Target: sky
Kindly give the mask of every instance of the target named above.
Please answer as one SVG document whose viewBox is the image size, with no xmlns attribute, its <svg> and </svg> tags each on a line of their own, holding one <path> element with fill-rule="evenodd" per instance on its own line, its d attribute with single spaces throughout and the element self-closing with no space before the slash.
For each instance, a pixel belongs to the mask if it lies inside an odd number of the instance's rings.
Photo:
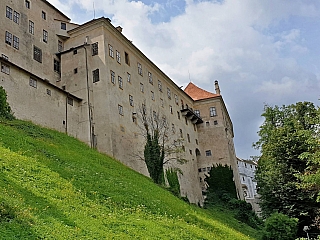
<svg viewBox="0 0 320 240">
<path fill-rule="evenodd" d="M 47 0 L 72 19 L 72 22 L 81 24 L 94 18 L 109 17 L 114 25 L 123 27 L 123 34 L 179 86 L 185 86 L 191 81 L 198 86 L 214 93 L 214 81 L 218 79 L 222 95 L 233 123 L 235 148 L 237 156 L 244 159 L 259 155 L 260 151 L 252 148 L 252 144 L 260 139 L 257 133 L 264 120 L 261 116 L 265 105 L 274 106 L 293 104 L 300 101 L 309 101 L 319 106 L 320 84 L 320 46 L 320 0 L 172 0 Z"/>
</svg>

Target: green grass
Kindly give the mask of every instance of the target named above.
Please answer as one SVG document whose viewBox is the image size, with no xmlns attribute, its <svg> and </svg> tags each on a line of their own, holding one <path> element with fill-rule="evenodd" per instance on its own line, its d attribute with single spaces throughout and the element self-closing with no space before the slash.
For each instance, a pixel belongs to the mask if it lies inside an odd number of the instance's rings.
<svg viewBox="0 0 320 240">
<path fill-rule="evenodd" d="M 258 232 L 232 218 L 230 214 L 221 211 L 207 210 L 190 205 L 175 197 L 171 193 L 156 185 L 148 178 L 128 168 L 119 162 L 90 148 L 77 140 L 66 135 L 55 131 L 38 127 L 28 122 L 16 121 L 0 121 L 0 239 L 133 239 L 256 239 Z"/>
</svg>

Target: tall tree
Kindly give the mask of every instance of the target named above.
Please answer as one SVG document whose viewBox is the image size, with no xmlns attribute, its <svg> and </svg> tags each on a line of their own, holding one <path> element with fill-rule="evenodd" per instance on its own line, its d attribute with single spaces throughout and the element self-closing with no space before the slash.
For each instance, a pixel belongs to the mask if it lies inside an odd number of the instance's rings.
<svg viewBox="0 0 320 240">
<path fill-rule="evenodd" d="M 313 189 L 301 188 L 301 180 L 298 175 L 305 173 L 309 166 L 309 160 L 305 156 L 310 149 L 310 142 L 319 140 L 318 136 L 319 116 L 319 109 L 309 102 L 299 102 L 293 105 L 278 107 L 266 106 L 262 115 L 265 119 L 259 131 L 260 140 L 253 145 L 261 151 L 261 156 L 258 162 L 258 169 L 256 173 L 256 177 L 258 182 L 258 192 L 260 195 L 260 203 L 262 210 L 264 216 L 269 216 L 274 212 L 278 212 L 299 219 L 300 230 L 305 225 L 313 225 L 319 217 L 320 204 L 316 201 L 317 192 Z"/>
</svg>

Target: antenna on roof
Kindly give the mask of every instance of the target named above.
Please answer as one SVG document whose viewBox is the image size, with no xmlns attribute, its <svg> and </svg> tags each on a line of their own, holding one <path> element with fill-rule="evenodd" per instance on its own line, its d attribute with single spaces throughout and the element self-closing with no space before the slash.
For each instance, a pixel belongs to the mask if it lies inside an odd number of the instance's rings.
<svg viewBox="0 0 320 240">
<path fill-rule="evenodd" d="M 94 0 L 93 2 L 93 8 L 94 18 L 95 20 L 95 9 Z"/>
</svg>

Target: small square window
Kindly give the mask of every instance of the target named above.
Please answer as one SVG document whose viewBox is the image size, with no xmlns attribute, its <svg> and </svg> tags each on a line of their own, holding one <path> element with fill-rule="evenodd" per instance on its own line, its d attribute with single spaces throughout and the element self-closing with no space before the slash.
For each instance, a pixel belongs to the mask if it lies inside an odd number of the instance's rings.
<svg viewBox="0 0 320 240">
<path fill-rule="evenodd" d="M 6 65 L 8 64 L 1 63 L 1 72 L 2 72 L 9 75 L 10 73 L 10 66 Z"/>
<path fill-rule="evenodd" d="M 51 90 L 50 89 L 46 89 L 46 91 L 47 95 L 51 96 Z"/>
<path fill-rule="evenodd" d="M 109 45 L 109 56 L 113 58 L 114 58 L 114 54 L 112 45 L 109 44 L 108 47 Z"/>
<path fill-rule="evenodd" d="M 35 88 L 37 88 L 37 80 L 36 80 L 32 78 L 30 78 L 29 81 L 29 85 Z"/>
<path fill-rule="evenodd" d="M 99 69 L 97 69 L 92 72 L 93 76 L 93 83 L 95 83 L 99 81 L 100 81 L 99 74 Z"/>
<path fill-rule="evenodd" d="M 13 11 L 11 10 L 13 9 L 7 6 L 6 7 L 6 17 L 10 19 L 11 21 L 12 19 L 12 13 Z"/>
<path fill-rule="evenodd" d="M 111 81 L 114 85 L 115 83 L 115 72 L 114 72 L 111 70 L 110 69 Z"/>
<path fill-rule="evenodd" d="M 30 1 L 26 0 L 25 0 L 25 4 L 26 8 L 30 9 Z"/>
<path fill-rule="evenodd" d="M 72 106 L 73 106 L 73 98 L 69 97 L 67 99 L 67 103 Z"/>
<path fill-rule="evenodd" d="M 119 114 L 123 116 L 124 115 L 123 110 L 123 106 L 119 105 L 118 104 L 118 108 Z"/>
<path fill-rule="evenodd" d="M 206 156 L 212 156 L 211 151 L 212 150 L 206 150 L 205 152 Z"/>
<path fill-rule="evenodd" d="M 92 45 L 92 56 L 97 55 L 98 55 L 98 42 L 94 43 Z"/>
<path fill-rule="evenodd" d="M 73 53 L 75 56 L 78 52 L 76 48 L 74 51 L 73 49 Z"/>
<path fill-rule="evenodd" d="M 128 65 L 130 65 L 129 55 L 126 51 L 125 53 L 125 63 Z"/>
<path fill-rule="evenodd" d="M 66 30 L 66 23 L 62 22 L 61 23 L 61 28 L 62 30 Z"/>
<path fill-rule="evenodd" d="M 120 90 L 121 89 L 123 89 L 123 81 L 121 76 L 118 76 L 118 81 Z"/>
<path fill-rule="evenodd" d="M 46 12 L 42 11 L 42 19 L 46 20 Z"/>
<path fill-rule="evenodd" d="M 137 63 L 138 65 L 138 74 L 142 76 L 143 76 L 142 67 L 143 66 L 139 63 Z"/>
</svg>

